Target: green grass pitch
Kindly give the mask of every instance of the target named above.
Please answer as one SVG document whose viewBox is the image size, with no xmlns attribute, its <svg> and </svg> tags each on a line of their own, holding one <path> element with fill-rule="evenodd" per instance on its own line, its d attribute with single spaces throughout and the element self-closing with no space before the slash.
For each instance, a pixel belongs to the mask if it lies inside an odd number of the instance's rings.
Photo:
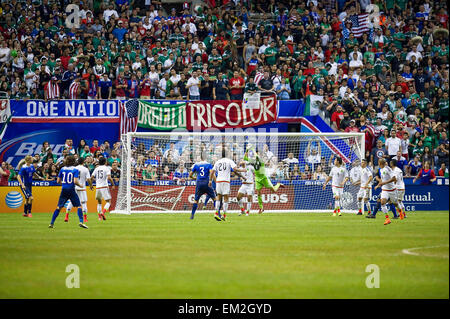
<svg viewBox="0 0 450 319">
<path fill-rule="evenodd" d="M 197 214 L 195 220 L 189 220 L 188 214 L 164 214 L 108 215 L 105 222 L 98 221 L 95 214 L 89 214 L 88 230 L 78 228 L 76 215 L 72 213 L 70 223 L 64 223 L 64 214 L 59 215 L 54 229 L 47 229 L 52 214 L 36 213 L 30 219 L 17 214 L 0 214 L 0 298 L 317 298 L 449 298 L 449 212 L 414 212 L 404 220 L 393 220 L 392 225 L 384 226 L 382 213 L 374 221 L 349 213 L 337 218 L 325 213 L 268 214 L 245 216 L 231 214 L 226 222 L 216 222 L 210 214 Z M 66 266 L 70 264 L 77 264 L 80 270 L 80 288 L 66 288 Z M 365 286 L 368 264 L 376 264 L 379 268 L 380 287 L 370 289 Z"/>
</svg>

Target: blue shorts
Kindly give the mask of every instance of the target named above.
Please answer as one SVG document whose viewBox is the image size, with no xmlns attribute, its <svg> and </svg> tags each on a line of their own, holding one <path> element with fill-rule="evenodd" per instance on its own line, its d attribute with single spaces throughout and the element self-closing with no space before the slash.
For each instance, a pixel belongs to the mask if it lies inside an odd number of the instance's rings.
<svg viewBox="0 0 450 319">
<path fill-rule="evenodd" d="M 208 186 L 208 184 L 199 184 L 201 185 L 197 185 L 196 188 L 194 200 L 197 201 L 198 201 L 203 194 L 207 194 L 210 197 L 214 199 L 216 196 L 215 192 L 213 188 Z"/>
<path fill-rule="evenodd" d="M 25 185 L 25 188 L 21 187 L 20 187 L 25 198 L 26 199 L 30 198 L 32 195 L 32 186 L 31 184 L 29 185 Z"/>
<path fill-rule="evenodd" d="M 56 207 L 60 208 L 64 207 L 64 206 L 68 199 L 69 200 L 70 200 L 74 208 L 75 207 L 80 207 L 81 205 L 78 195 L 76 193 L 75 189 L 62 189 L 58 202 L 58 206 Z"/>
</svg>

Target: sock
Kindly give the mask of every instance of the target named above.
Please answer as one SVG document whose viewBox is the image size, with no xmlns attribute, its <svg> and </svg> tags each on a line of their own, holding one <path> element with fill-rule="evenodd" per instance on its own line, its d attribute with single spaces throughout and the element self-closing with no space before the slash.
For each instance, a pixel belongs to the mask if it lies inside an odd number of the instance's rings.
<svg viewBox="0 0 450 319">
<path fill-rule="evenodd" d="M 223 211 L 224 217 L 226 215 L 228 208 L 228 202 L 224 202 L 223 205 Z"/>
<path fill-rule="evenodd" d="M 77 212 L 77 214 L 79 218 L 80 223 L 83 223 L 83 217 L 82 208 L 80 207 L 78 207 Z"/>
<path fill-rule="evenodd" d="M 24 214 L 27 215 L 28 213 L 28 204 L 24 204 Z"/>
<path fill-rule="evenodd" d="M 248 201 L 247 204 L 247 211 L 250 211 L 251 209 L 251 201 Z"/>
<path fill-rule="evenodd" d="M 280 185 L 280 183 L 277 183 L 274 187 L 275 192 L 279 189 Z"/>
<path fill-rule="evenodd" d="M 390 208 L 393 213 L 394 217 L 397 217 L 397 213 L 395 205 L 391 203 L 390 206 Z"/>
<path fill-rule="evenodd" d="M 377 203 L 373 212 L 374 217 L 377 213 L 378 211 L 379 210 L 381 209 L 381 203 L 377 201 Z"/>
<path fill-rule="evenodd" d="M 244 209 L 244 200 L 245 199 L 241 198 L 238 203 L 239 203 L 239 207 L 242 209 L 240 210 Z"/>
<path fill-rule="evenodd" d="M 31 214 L 32 204 L 33 203 L 29 203 L 28 206 L 28 214 Z"/>
<path fill-rule="evenodd" d="M 371 209 L 370 204 L 371 203 L 367 202 L 365 203 L 369 214 L 371 213 Z"/>
<path fill-rule="evenodd" d="M 221 216 L 220 211 L 221 203 L 220 201 L 215 201 L 215 205 L 216 213 L 217 211 L 220 218 Z"/>
<path fill-rule="evenodd" d="M 102 205 L 100 204 L 98 204 L 97 207 L 97 212 L 100 213 L 101 213 L 102 209 Z"/>
<path fill-rule="evenodd" d="M 263 203 L 262 196 L 260 195 L 258 195 L 258 204 L 261 210 L 263 209 Z"/>
<path fill-rule="evenodd" d="M 197 203 L 194 203 L 192 208 L 191 217 L 192 218 L 193 218 L 197 209 L 198 205 Z"/>
<path fill-rule="evenodd" d="M 339 209 L 339 200 L 337 199 L 335 199 L 335 206 L 334 204 L 335 207 L 334 212 L 337 212 Z"/>
<path fill-rule="evenodd" d="M 359 212 L 361 213 L 364 209 L 364 203 L 362 200 L 358 202 L 359 204 Z"/>
<path fill-rule="evenodd" d="M 72 202 L 69 201 L 67 208 L 66 207 L 66 212 L 69 213 L 72 208 L 73 207 Z"/>
<path fill-rule="evenodd" d="M 386 205 L 382 205 L 381 208 L 383 212 L 384 213 L 386 218 L 389 219 L 388 210 L 387 206 Z"/>
<path fill-rule="evenodd" d="M 52 225 L 53 225 L 55 221 L 59 214 L 60 210 L 58 207 L 54 212 L 52 217 L 51 224 Z"/>
<path fill-rule="evenodd" d="M 206 196 L 204 204 L 204 206 L 207 206 L 207 204 L 209 201 L 210 200 L 210 196 Z"/>
<path fill-rule="evenodd" d="M 109 211 L 110 204 L 111 203 L 107 202 L 104 207 L 105 211 Z"/>
<path fill-rule="evenodd" d="M 83 203 L 82 204 L 82 209 L 84 214 L 86 215 L 87 213 L 87 203 L 85 202 Z"/>
</svg>

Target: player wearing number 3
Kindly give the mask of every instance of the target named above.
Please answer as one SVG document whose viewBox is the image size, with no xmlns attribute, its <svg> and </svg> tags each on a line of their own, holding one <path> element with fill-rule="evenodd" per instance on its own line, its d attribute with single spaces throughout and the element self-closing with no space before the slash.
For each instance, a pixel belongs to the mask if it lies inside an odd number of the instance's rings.
<svg viewBox="0 0 450 319">
<path fill-rule="evenodd" d="M 89 228 L 83 224 L 83 217 L 81 205 L 80 200 L 75 190 L 75 184 L 79 187 L 84 187 L 79 182 L 79 172 L 74 166 L 76 161 L 74 156 L 71 155 L 66 158 L 65 162 L 65 166 L 60 171 L 57 179 L 57 183 L 62 183 L 62 188 L 57 207 L 53 214 L 51 222 L 48 228 L 54 228 L 54 223 L 59 214 L 60 211 L 67 201 L 70 200 L 73 206 L 77 208 L 77 212 L 79 219 L 79 226 L 82 228 Z"/>
</svg>

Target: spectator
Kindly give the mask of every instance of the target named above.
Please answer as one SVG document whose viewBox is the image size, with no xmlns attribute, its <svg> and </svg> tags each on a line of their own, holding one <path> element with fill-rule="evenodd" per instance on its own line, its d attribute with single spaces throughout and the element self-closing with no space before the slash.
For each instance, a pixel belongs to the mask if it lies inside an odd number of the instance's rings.
<svg viewBox="0 0 450 319">
<path fill-rule="evenodd" d="M 413 179 L 413 183 L 415 183 L 419 178 L 420 180 L 420 184 L 423 185 L 430 185 L 437 180 L 434 172 L 431 168 L 430 163 L 429 161 L 425 162 L 424 166 L 419 172 L 417 176 Z"/>
<path fill-rule="evenodd" d="M 401 147 L 401 140 L 396 136 L 396 132 L 395 130 L 391 130 L 389 139 L 387 138 L 385 143 L 386 149 L 391 160 L 394 156 L 396 156 L 398 151 L 402 152 Z"/>
<path fill-rule="evenodd" d="M 406 175 L 407 177 L 416 176 L 419 172 L 422 167 L 422 163 L 420 162 L 420 158 L 419 156 L 415 156 L 414 159 L 410 160 L 407 167 L 405 169 Z"/>
<path fill-rule="evenodd" d="M 8 167 L 8 163 L 4 161 L 1 163 L 0 172 L 0 186 L 8 186 L 8 182 L 11 173 Z"/>
</svg>

